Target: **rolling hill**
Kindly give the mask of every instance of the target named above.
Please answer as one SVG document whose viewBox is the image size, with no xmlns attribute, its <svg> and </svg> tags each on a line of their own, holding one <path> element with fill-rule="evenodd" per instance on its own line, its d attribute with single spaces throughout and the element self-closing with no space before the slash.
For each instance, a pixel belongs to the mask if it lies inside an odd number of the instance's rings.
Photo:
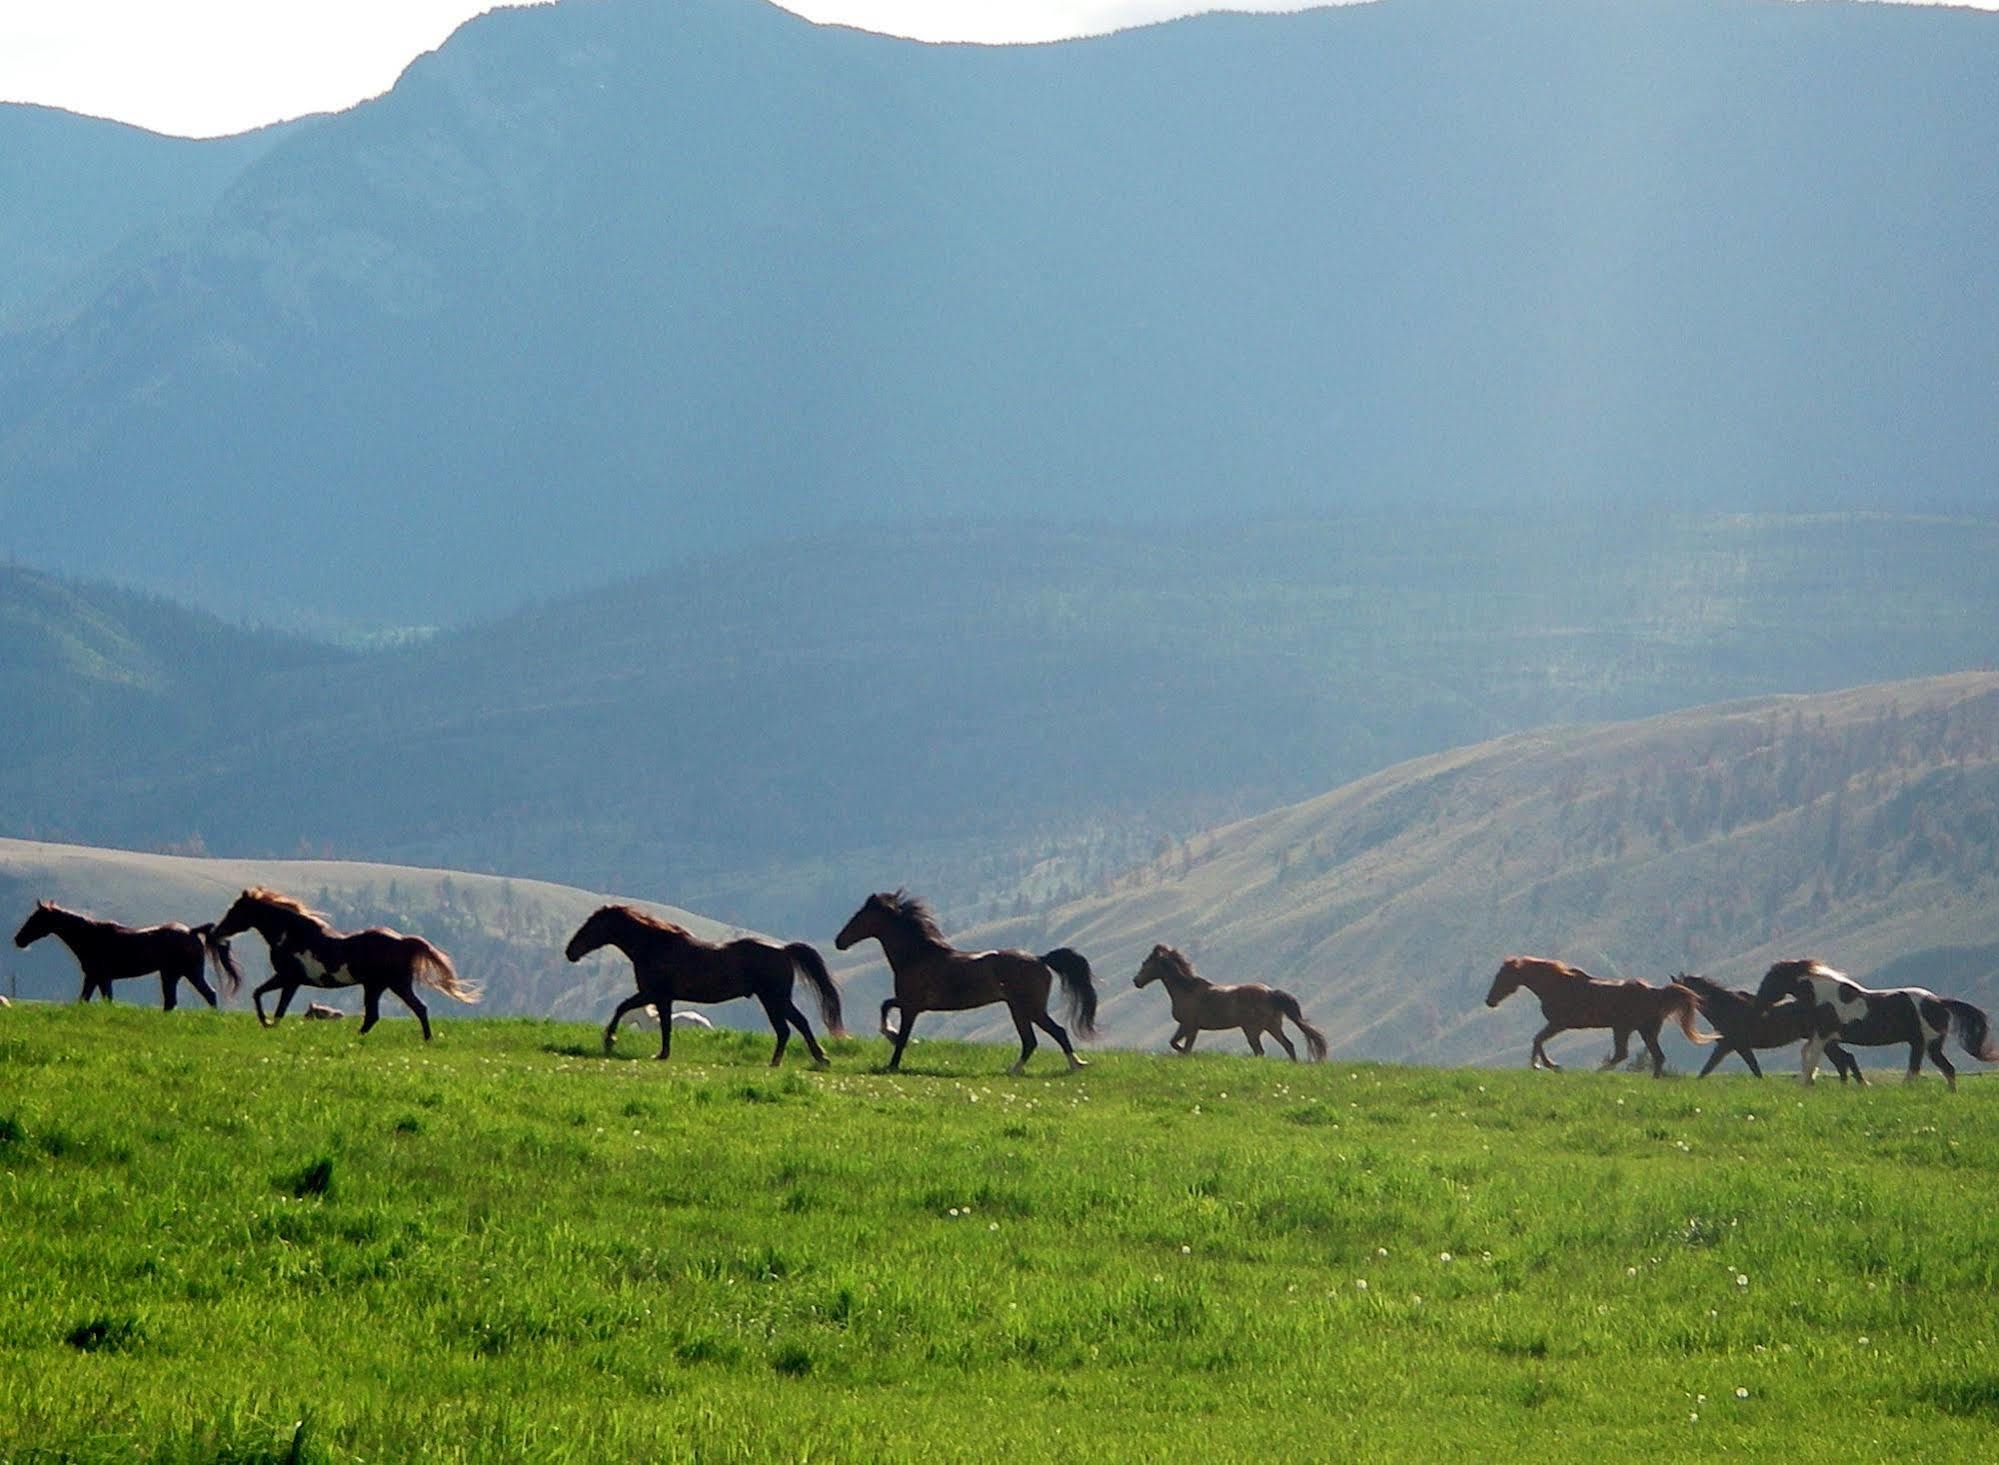
<svg viewBox="0 0 1999 1465">
<path fill-rule="evenodd" d="M 1526 995 L 1491 1013 L 1481 1001 L 1502 956 L 1519 951 L 1559 956 L 1602 975 L 1661 980 L 1692 969 L 1751 986 L 1771 960 L 1813 954 L 1877 985 L 1923 984 L 1999 1009 L 1999 673 L 1986 672 L 1801 697 L 1764 698 L 1624 724 L 1530 732 L 1404 764 L 1320 797 L 1194 837 L 1099 894 L 1038 917 L 983 926 L 959 938 L 963 945 L 1079 946 L 1109 984 L 1104 1026 L 1115 1043 L 1160 1045 L 1172 1028 L 1162 996 L 1129 987 L 1142 955 L 1158 940 L 1181 947 L 1211 981 L 1266 981 L 1295 990 L 1343 1055 L 1443 1063 L 1522 1063 L 1540 1014 Z M 1608 1051 L 1603 1034 L 1565 1039 L 1571 1057 Z M 1239 1046 L 1234 1035 L 1213 1035 L 1210 1045 Z"/>
<path fill-rule="evenodd" d="M 118 270 L 73 320 L 0 335 L 0 519 L 7 549 L 27 563 L 188 594 L 209 608 L 364 625 L 454 622 L 694 555 L 914 516 L 1010 523 L 1303 517 L 1443 504 L 1522 512 L 1643 504 L 1687 511 L 1991 507 L 1999 358 L 1998 22 L 1936 8 L 1711 0 L 1407 0 L 1279 16 L 1208 16 L 1059 46 L 930 46 L 811 24 L 756 0 L 608 0 L 502 11 L 469 24 L 376 102 L 296 128 L 231 178 L 189 239 Z"/>
<path fill-rule="evenodd" d="M 656 897 L 755 929 L 830 934 L 866 890 L 911 883 L 969 924 L 1072 900 L 1195 831 L 1321 793 L 1404 760 L 1547 724 L 1613 721 L 1777 691 L 1809 692 L 1999 664 L 1999 527 L 1977 521 L 1868 516 L 1579 519 L 1513 523 L 1409 514 L 1189 531 L 916 526 L 799 540 L 770 551 L 716 557 L 425 640 L 361 653 L 244 632 L 122 593 L 0 571 L 0 607 L 18 633 L 0 645 L 0 828 L 15 836 L 83 844 L 283 857 L 307 854 L 497 872 Z"/>
<path fill-rule="evenodd" d="M 11 945 L 11 934 L 38 898 L 130 925 L 218 920 L 239 889 L 269 884 L 320 908 L 340 930 L 383 924 L 426 935 L 450 952 L 462 973 L 485 987 L 482 1002 L 472 1010 L 441 1001 L 442 1015 L 530 1013 L 601 1020 L 630 988 L 630 965 L 614 954 L 593 956 L 572 967 L 562 956 L 563 943 L 588 914 L 610 897 L 542 882 L 402 866 L 319 860 L 231 860 L 166 855 L 0 839 L 0 917 L 10 941 L 0 949 L 0 969 L 16 996 L 72 1000 L 78 987 L 75 962 L 57 940 L 45 940 L 22 952 Z M 744 933 L 698 915 L 656 903 L 632 901 L 712 941 Z M 261 941 L 252 935 L 232 943 L 249 987 L 269 974 Z M 157 1004 L 156 981 L 120 984 L 118 999 Z M 351 989 L 326 999 L 352 1009 L 358 997 Z"/>
</svg>

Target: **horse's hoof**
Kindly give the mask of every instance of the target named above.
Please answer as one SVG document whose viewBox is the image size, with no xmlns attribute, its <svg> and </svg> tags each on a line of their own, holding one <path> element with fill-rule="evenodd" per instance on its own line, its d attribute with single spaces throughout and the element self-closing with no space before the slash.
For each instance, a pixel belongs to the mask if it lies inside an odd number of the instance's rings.
<svg viewBox="0 0 1999 1465">
<path fill-rule="evenodd" d="M 1016 1077 L 1024 1075 L 1025 1067 L 1024 1060 L 1017 1062 L 1008 1070 L 1009 1076 L 1014 1076 Z"/>
<path fill-rule="evenodd" d="M 830 1067 L 830 1062 L 826 1057 L 822 1056 L 811 1061 L 811 1066 L 814 1071 L 827 1071 Z"/>
<path fill-rule="evenodd" d="M 1087 1061 L 1075 1055 L 1071 1054 L 1068 1059 L 1071 1072 L 1083 1069 L 1089 1066 Z"/>
</svg>

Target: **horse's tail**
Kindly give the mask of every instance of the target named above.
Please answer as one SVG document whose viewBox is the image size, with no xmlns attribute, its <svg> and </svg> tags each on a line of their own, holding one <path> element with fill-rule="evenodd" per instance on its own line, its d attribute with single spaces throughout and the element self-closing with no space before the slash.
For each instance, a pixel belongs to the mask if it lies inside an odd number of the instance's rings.
<svg viewBox="0 0 1999 1465">
<path fill-rule="evenodd" d="M 795 941 L 785 947 L 785 951 L 813 988 L 817 996 L 822 1017 L 831 1037 L 846 1037 L 842 1014 L 840 994 L 822 957 L 812 945 Z"/>
<path fill-rule="evenodd" d="M 412 974 L 417 981 L 462 1002 L 477 1003 L 483 994 L 478 986 L 460 977 L 447 954 L 422 937 L 406 935 L 403 939 L 411 960 Z"/>
<path fill-rule="evenodd" d="M 1676 1020 L 1683 1034 L 1689 1041 L 1698 1045 L 1709 1045 L 1721 1040 L 1718 1034 L 1701 1032 L 1694 1027 L 1694 1018 L 1700 1010 L 1699 995 L 1691 989 L 1675 982 L 1665 987 L 1664 1015 Z"/>
<path fill-rule="evenodd" d="M 215 934 L 215 923 L 206 923 L 193 928 L 193 933 L 199 940 L 208 963 L 217 972 L 228 995 L 233 996 L 239 993 L 242 981 L 240 970 L 236 964 L 227 938 L 218 938 Z"/>
<path fill-rule="evenodd" d="M 1320 1062 L 1328 1058 L 1329 1048 L 1324 1033 L 1307 1021 L 1296 998 L 1288 992 L 1277 990 L 1273 995 L 1280 1010 L 1302 1033 L 1307 1042 L 1309 1061 Z"/>
<path fill-rule="evenodd" d="M 1093 975 L 1088 962 L 1081 954 L 1068 947 L 1059 947 L 1038 958 L 1060 978 L 1068 999 L 1072 1023 L 1079 1037 L 1090 1039 L 1096 1036 L 1097 993 L 1093 984 Z"/>
<path fill-rule="evenodd" d="M 1951 1015 L 1952 1026 L 1964 1051 L 1984 1062 L 1999 1062 L 1999 1041 L 1995 1041 L 1991 1023 L 1983 1010 L 1967 1002 L 1955 999 L 1941 999 Z"/>
</svg>

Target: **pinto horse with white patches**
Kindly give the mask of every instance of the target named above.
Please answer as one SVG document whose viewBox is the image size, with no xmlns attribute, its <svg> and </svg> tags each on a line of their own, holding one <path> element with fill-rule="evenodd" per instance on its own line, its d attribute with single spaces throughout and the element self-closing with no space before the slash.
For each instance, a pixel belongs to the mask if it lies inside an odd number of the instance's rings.
<svg viewBox="0 0 1999 1465">
<path fill-rule="evenodd" d="M 1999 1046 L 1986 1013 L 1968 1002 L 1943 998 L 1923 988 L 1868 989 L 1815 959 L 1794 959 L 1778 962 L 1770 968 L 1755 994 L 1758 1005 L 1766 1010 L 1787 997 L 1795 997 L 1811 1005 L 1815 1019 L 1803 1048 L 1802 1075 L 1806 1084 L 1814 1081 L 1822 1054 L 1833 1040 L 1851 1046 L 1909 1045 L 1908 1081 L 1918 1076 L 1925 1051 L 1954 1090 L 1956 1071 L 1945 1055 L 1945 1041 L 1954 1030 L 1962 1049 L 1983 1062 L 1999 1063 Z"/>
<path fill-rule="evenodd" d="M 1485 1004 L 1492 1008 L 1523 986 L 1539 999 L 1547 1023 L 1531 1042 L 1530 1067 L 1560 1068 L 1545 1052 L 1545 1040 L 1567 1029 L 1610 1028 L 1614 1032 L 1614 1050 L 1598 1067 L 1610 1070 L 1626 1060 L 1631 1035 L 1640 1035 L 1650 1053 L 1654 1078 L 1663 1075 L 1664 1055 L 1657 1038 L 1666 1019 L 1676 1020 L 1687 1039 L 1697 1044 L 1712 1044 L 1716 1036 L 1697 1031 L 1692 1023 L 1698 1008 L 1694 993 L 1673 983 L 1662 987 L 1635 980 L 1613 981 L 1595 978 L 1580 969 L 1555 960 L 1528 956 L 1509 956 L 1503 962 L 1489 990 Z"/>
<path fill-rule="evenodd" d="M 290 897 L 262 886 L 244 890 L 215 928 L 218 938 L 256 929 L 269 947 L 273 977 L 252 992 L 260 1023 L 269 1027 L 280 1021 L 300 985 L 326 989 L 361 985 L 364 990 L 364 1018 L 358 1032 L 365 1034 L 378 1022 L 382 992 L 393 991 L 418 1019 L 425 1042 L 432 1038 L 426 1007 L 414 989 L 421 983 L 467 1004 L 479 1001 L 480 989 L 459 977 L 448 955 L 424 938 L 377 927 L 346 935 L 334 931 L 323 917 Z M 265 992 L 280 991 L 274 1014 L 266 1018 L 262 1001 Z"/>
</svg>

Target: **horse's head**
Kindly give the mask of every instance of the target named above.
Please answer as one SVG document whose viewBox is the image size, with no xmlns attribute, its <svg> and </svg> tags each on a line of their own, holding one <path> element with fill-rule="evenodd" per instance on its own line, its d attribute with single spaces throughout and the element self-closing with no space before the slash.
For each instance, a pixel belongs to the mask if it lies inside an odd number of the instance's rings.
<svg viewBox="0 0 1999 1465">
<path fill-rule="evenodd" d="M 1495 1007 L 1523 985 L 1527 967 L 1532 958 L 1510 956 L 1504 959 L 1490 987 L 1485 999 L 1485 1005 L 1489 1008 Z"/>
<path fill-rule="evenodd" d="M 1163 944 L 1157 944 L 1143 962 L 1133 982 L 1134 987 L 1142 989 L 1153 981 L 1162 981 L 1172 972 L 1186 967 L 1185 959 L 1175 949 Z"/>
<path fill-rule="evenodd" d="M 870 895 L 843 927 L 835 939 L 836 950 L 844 951 L 867 939 L 878 938 L 895 911 L 896 896 L 885 892 L 878 892 Z"/>
<path fill-rule="evenodd" d="M 1813 959 L 1791 959 L 1775 963 L 1769 968 L 1754 995 L 1755 1007 L 1761 1012 L 1766 1012 L 1778 1002 L 1788 997 L 1810 998 L 1809 977 L 1823 968 Z"/>
<path fill-rule="evenodd" d="M 13 938 L 17 947 L 24 948 L 54 931 L 53 915 L 57 907 L 47 900 L 41 900 Z"/>
<path fill-rule="evenodd" d="M 252 891 L 244 890 L 235 900 L 221 919 L 215 924 L 212 935 L 216 941 L 224 941 L 233 936 L 258 927 L 263 908 L 256 899 Z"/>
<path fill-rule="evenodd" d="M 606 905 L 593 912 L 570 938 L 564 949 L 565 958 L 573 963 L 610 943 L 614 933 L 613 921 L 618 907 Z"/>
</svg>

